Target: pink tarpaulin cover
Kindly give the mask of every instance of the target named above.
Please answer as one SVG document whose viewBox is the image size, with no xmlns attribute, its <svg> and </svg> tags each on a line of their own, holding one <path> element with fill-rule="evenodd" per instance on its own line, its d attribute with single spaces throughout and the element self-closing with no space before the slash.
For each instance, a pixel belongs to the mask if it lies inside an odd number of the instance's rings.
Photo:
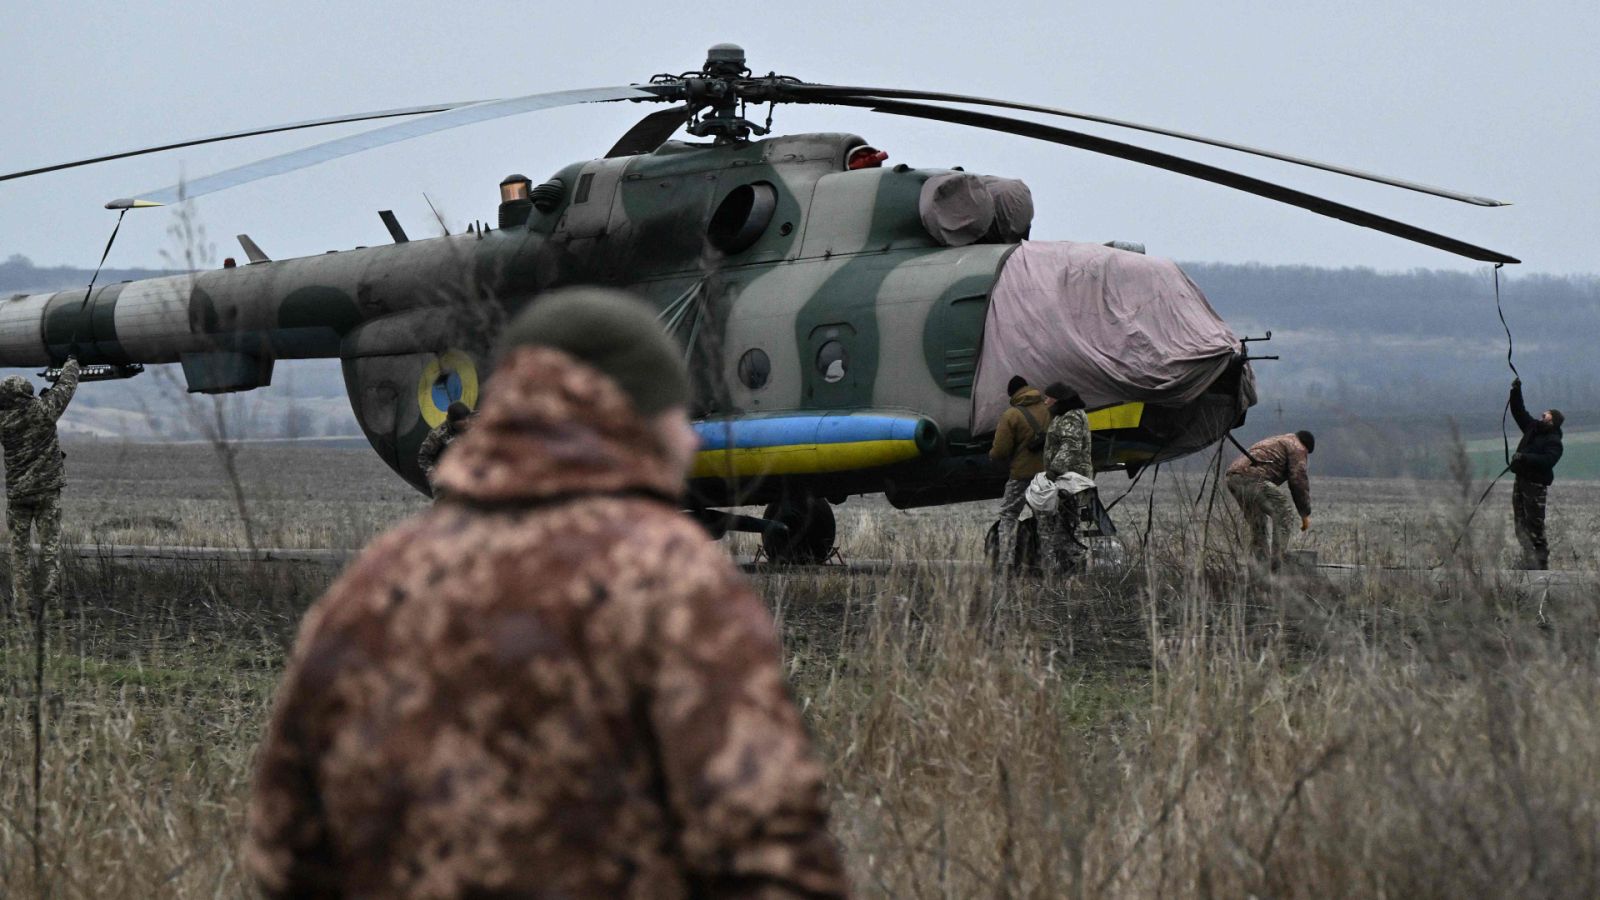
<svg viewBox="0 0 1600 900">
<path fill-rule="evenodd" d="M 1196 398 L 1226 369 L 1240 345 L 1237 337 L 1214 311 L 1201 291 L 1172 261 L 1095 244 L 1070 242 L 1024 242 L 1009 256 L 992 291 L 974 389 L 973 432 L 980 434 L 993 430 L 1008 402 L 1005 388 L 1012 375 L 1020 375 L 1037 388 L 1059 381 L 1078 391 L 1090 408 L 1131 401 L 1181 405 Z"/>
</svg>

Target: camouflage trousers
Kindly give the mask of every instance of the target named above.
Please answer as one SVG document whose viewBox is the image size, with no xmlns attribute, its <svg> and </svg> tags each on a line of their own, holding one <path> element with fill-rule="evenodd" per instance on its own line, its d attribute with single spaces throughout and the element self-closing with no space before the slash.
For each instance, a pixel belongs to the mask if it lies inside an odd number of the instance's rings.
<svg viewBox="0 0 1600 900">
<path fill-rule="evenodd" d="M 1056 511 L 1049 513 L 1037 513 L 1040 547 L 1041 565 L 1046 576 L 1075 574 L 1083 569 L 1087 548 L 1078 540 L 1079 522 L 1078 496 L 1061 492 Z"/>
<path fill-rule="evenodd" d="M 1267 559 L 1269 555 L 1269 532 L 1271 538 L 1270 555 L 1273 560 L 1283 560 L 1292 539 L 1295 516 L 1293 506 L 1286 492 L 1262 479 L 1245 475 L 1231 474 L 1226 477 L 1227 488 L 1238 504 L 1248 526 L 1251 549 L 1258 558 Z"/>
<path fill-rule="evenodd" d="M 1009 479 L 1006 484 L 1001 502 L 999 513 L 995 559 L 1006 565 L 1014 558 L 1020 515 L 1026 505 L 1025 493 L 1031 479 Z"/>
<path fill-rule="evenodd" d="M 7 522 L 10 533 L 10 555 L 13 609 L 17 614 L 31 610 L 34 600 L 35 566 L 43 570 L 43 587 L 36 600 L 47 608 L 60 603 L 61 563 L 61 515 L 59 490 L 48 493 L 13 499 L 8 502 Z M 36 540 L 40 546 L 35 556 L 31 544 Z"/>
<path fill-rule="evenodd" d="M 1512 497 L 1516 537 L 1523 550 L 1523 568 L 1541 570 L 1548 569 L 1549 550 L 1545 527 L 1548 487 L 1517 478 L 1514 483 Z"/>
</svg>

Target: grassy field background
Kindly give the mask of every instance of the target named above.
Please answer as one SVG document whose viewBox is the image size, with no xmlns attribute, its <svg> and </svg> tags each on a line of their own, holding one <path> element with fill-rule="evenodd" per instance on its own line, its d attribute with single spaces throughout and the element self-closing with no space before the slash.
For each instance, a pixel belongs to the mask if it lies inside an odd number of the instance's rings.
<svg viewBox="0 0 1600 900">
<path fill-rule="evenodd" d="M 1563 438 L 1563 455 L 1556 471 L 1560 480 L 1600 480 L 1600 431 L 1566 433 Z M 1505 446 L 1501 438 L 1467 441 L 1466 450 L 1477 472 L 1491 476 L 1505 466 Z M 1514 436 L 1510 443 L 1511 450 L 1515 451 L 1516 441 Z"/>
<path fill-rule="evenodd" d="M 1505 488 L 1478 514 L 1445 579 L 1328 581 L 1255 572 L 1239 562 L 1231 503 L 1196 471 L 1148 478 L 1115 511 L 1130 553 L 1128 568 L 1064 584 L 994 579 L 982 567 L 929 561 L 977 560 L 989 504 L 897 512 L 878 500 L 853 499 L 838 510 L 844 555 L 890 562 L 871 576 L 801 570 L 753 576 L 780 624 L 789 679 L 829 767 L 836 828 L 863 896 L 1596 896 L 1600 874 L 1600 589 L 1552 598 L 1497 571 L 1513 555 Z M 254 748 L 298 617 L 335 575 L 329 567 L 198 563 L 141 568 L 83 559 L 69 565 L 67 609 L 47 624 L 40 848 L 45 885 L 32 878 L 32 641 L 28 624 L 9 616 L 0 637 L 0 880 L 8 896 L 248 897 L 235 860 Z M 74 542 L 241 545 L 237 506 L 207 446 L 69 446 L 68 534 Z M 426 504 L 367 451 L 282 446 L 247 447 L 238 457 L 248 506 L 262 545 L 354 547 Z M 1327 561 L 1427 565 L 1446 555 L 1484 482 L 1315 480 L 1315 528 L 1297 541 Z M 1600 483 L 1560 482 L 1551 497 L 1556 563 L 1600 585 Z M 1105 476 L 1102 494 L 1115 498 L 1127 479 Z"/>
</svg>

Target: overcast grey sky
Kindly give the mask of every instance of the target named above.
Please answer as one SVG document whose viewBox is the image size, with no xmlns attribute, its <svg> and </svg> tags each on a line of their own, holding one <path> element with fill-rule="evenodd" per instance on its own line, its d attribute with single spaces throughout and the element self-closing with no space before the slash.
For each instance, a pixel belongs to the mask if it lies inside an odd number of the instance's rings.
<svg viewBox="0 0 1600 900">
<path fill-rule="evenodd" d="M 1519 256 L 1528 272 L 1598 272 L 1595 220 L 1600 204 L 1600 3 L 1417 2 L 975 3 L 833 0 L 777 5 L 626 3 L 232 3 L 208 2 L 27 4 L 11 10 L 0 38 L 0 172 L 230 129 L 354 111 L 641 81 L 656 72 L 696 69 L 710 43 L 743 43 L 754 67 L 818 81 L 945 90 L 1062 106 L 1181 129 L 1514 201 L 1511 208 L 1482 209 L 1200 147 L 1089 125 L 1087 130 L 1234 168 Z M 1477 270 L 1482 265 L 1227 189 L 1052 145 L 858 110 L 779 109 L 780 131 L 851 130 L 911 165 L 949 166 L 1023 177 L 1036 193 L 1035 238 L 1144 241 L 1155 254 L 1189 260 Z M 414 236 L 430 233 L 425 191 L 454 223 L 494 218 L 498 180 L 516 170 L 539 179 L 571 161 L 599 156 L 644 110 L 613 104 L 535 114 L 438 134 L 199 199 L 197 212 L 222 255 L 241 255 L 231 236 L 245 231 L 276 258 L 386 241 L 376 210 L 393 207 Z M 21 252 L 41 264 L 94 264 L 115 219 L 102 203 L 347 132 L 325 129 L 184 150 L 0 184 L 0 256 Z M 171 214 L 158 210 L 131 213 L 111 257 L 113 266 L 159 265 Z"/>
</svg>

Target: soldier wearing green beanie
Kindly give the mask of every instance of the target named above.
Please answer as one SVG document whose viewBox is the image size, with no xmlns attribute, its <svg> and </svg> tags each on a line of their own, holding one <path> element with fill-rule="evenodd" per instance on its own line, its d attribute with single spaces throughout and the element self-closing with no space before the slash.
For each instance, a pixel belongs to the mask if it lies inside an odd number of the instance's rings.
<svg viewBox="0 0 1600 900">
<path fill-rule="evenodd" d="M 279 693 L 255 782 L 244 860 L 268 896 L 506 896 L 533 893 L 579 897 L 740 893 L 764 896 L 842 897 L 846 891 L 841 859 L 827 829 L 824 775 L 786 686 L 771 616 L 723 550 L 679 509 L 696 442 L 686 411 L 691 394 L 681 352 L 646 306 L 616 291 L 577 288 L 540 297 L 508 324 L 472 426 L 455 440 L 434 473 L 442 498 L 430 510 L 376 540 L 307 615 Z"/>
</svg>

